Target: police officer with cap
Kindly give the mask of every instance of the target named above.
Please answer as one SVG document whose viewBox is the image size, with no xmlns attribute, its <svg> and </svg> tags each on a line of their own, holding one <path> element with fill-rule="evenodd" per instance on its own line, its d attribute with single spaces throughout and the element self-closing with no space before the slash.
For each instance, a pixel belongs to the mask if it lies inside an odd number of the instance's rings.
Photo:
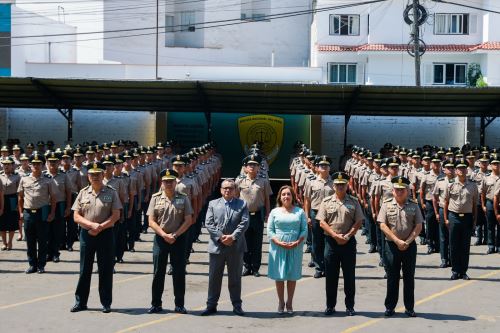
<svg viewBox="0 0 500 333">
<path fill-rule="evenodd" d="M 364 217 L 361 206 L 356 198 L 347 194 L 349 176 L 343 172 L 337 172 L 332 175 L 335 193 L 323 199 L 317 215 L 316 219 L 320 221 L 320 225 L 325 234 L 325 266 L 326 288 L 326 300 L 327 306 L 325 312 L 326 316 L 334 313 L 337 299 L 337 292 L 340 269 L 342 267 L 344 282 L 346 313 L 349 317 L 355 315 L 354 305 L 355 291 L 356 242 L 355 235 L 363 223 Z"/>
<path fill-rule="evenodd" d="M 488 247 L 487 254 L 491 254 L 500 250 L 500 226 L 494 213 L 494 207 L 493 203 L 494 199 L 494 189 L 496 184 L 500 182 L 500 155 L 493 153 L 490 158 L 490 165 L 491 171 L 483 180 L 481 186 L 481 200 L 483 212 L 486 214 L 487 226 L 487 241 Z"/>
<path fill-rule="evenodd" d="M 120 210 L 122 206 L 117 192 L 111 187 L 103 184 L 105 166 L 100 162 L 95 162 L 88 164 L 88 176 L 90 185 L 82 189 L 78 195 L 72 207 L 74 214 L 74 221 L 81 226 L 80 239 L 80 275 L 75 293 L 76 303 L 71 309 L 71 313 L 87 310 L 87 303 L 89 294 L 94 258 L 97 253 L 97 261 L 99 277 L 99 294 L 103 313 L 111 313 L 114 258 L 114 240 L 113 227 L 120 217 Z"/>
<path fill-rule="evenodd" d="M 152 296 L 151 307 L 147 313 L 157 313 L 162 311 L 162 296 L 164 287 L 167 264 L 170 256 L 170 261 L 173 270 L 172 275 L 174 287 L 175 307 L 174 311 L 183 314 L 188 313 L 184 306 L 185 284 L 185 272 L 186 232 L 192 224 L 192 216 L 193 212 L 189 198 L 185 195 L 176 191 L 176 180 L 178 176 L 177 172 L 167 168 L 160 173 L 160 178 L 162 182 L 162 190 L 154 194 L 151 199 L 147 212 L 150 227 L 154 230 L 155 234 L 153 245 L 153 253 L 154 275 L 152 285 Z"/>
<path fill-rule="evenodd" d="M 419 206 L 414 202 L 409 199 L 409 188 L 410 182 L 407 178 L 400 176 L 392 177 L 393 191 L 393 197 L 385 200 L 378 215 L 377 220 L 386 237 L 386 243 L 384 248 L 387 277 L 387 291 L 385 301 L 385 316 L 389 317 L 394 315 L 399 295 L 399 288 L 400 272 L 402 269 L 403 274 L 405 314 L 411 317 L 415 317 L 414 304 L 414 287 L 417 247 L 415 240 L 418 236 L 422 228 L 423 218 Z"/>
<path fill-rule="evenodd" d="M 30 158 L 31 174 L 21 178 L 18 188 L 18 202 L 19 216 L 23 219 L 27 245 L 27 250 L 29 266 L 25 273 L 29 274 L 37 271 L 44 274 L 45 270 L 47 251 L 47 239 L 49 224 L 54 219 L 56 207 L 56 200 L 55 193 L 57 189 L 53 179 L 47 177 L 42 174 L 42 167 L 45 161 L 43 156 L 36 152 Z"/>
<path fill-rule="evenodd" d="M 452 269 L 452 274 L 451 279 L 454 280 L 461 278 L 465 280 L 469 280 L 467 273 L 469 263 L 470 245 L 472 231 L 475 226 L 477 217 L 477 211 L 478 189 L 475 183 L 469 180 L 467 176 L 468 161 L 462 158 L 455 162 L 456 179 L 448 185 L 445 191 L 444 198 L 444 214 L 445 222 L 450 231 L 450 254 Z"/>
<path fill-rule="evenodd" d="M 242 161 L 245 166 L 246 177 L 237 179 L 236 183 L 237 189 L 237 195 L 247 203 L 249 214 L 249 226 L 245 234 L 247 245 L 247 251 L 244 255 L 244 267 L 243 276 L 253 275 L 256 277 L 260 277 L 259 269 L 261 264 L 262 254 L 262 248 L 264 221 L 267 219 L 270 211 L 270 201 L 269 197 L 272 191 L 268 181 L 266 179 L 258 177 L 259 168 L 262 158 L 258 155 L 249 155 Z"/>
</svg>

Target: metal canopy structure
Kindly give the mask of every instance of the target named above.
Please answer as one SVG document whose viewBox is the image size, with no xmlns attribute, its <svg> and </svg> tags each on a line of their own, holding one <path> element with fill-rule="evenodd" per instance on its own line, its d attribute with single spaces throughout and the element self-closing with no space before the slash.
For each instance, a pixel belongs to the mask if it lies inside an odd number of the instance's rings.
<svg viewBox="0 0 500 333">
<path fill-rule="evenodd" d="M 153 81 L 25 78 L 0 78 L 0 107 L 19 108 L 58 109 L 68 121 L 68 141 L 72 138 L 72 120 L 73 110 L 112 110 L 168 112 L 205 112 L 210 129 L 210 113 L 226 113 L 335 115 L 346 116 L 346 126 L 351 116 L 402 116 L 481 117 L 481 137 L 484 142 L 484 130 L 500 113 L 500 87 L 485 88 L 451 87 L 416 87 L 331 85 L 319 84 L 285 83 L 275 83 L 175 81 Z"/>
</svg>

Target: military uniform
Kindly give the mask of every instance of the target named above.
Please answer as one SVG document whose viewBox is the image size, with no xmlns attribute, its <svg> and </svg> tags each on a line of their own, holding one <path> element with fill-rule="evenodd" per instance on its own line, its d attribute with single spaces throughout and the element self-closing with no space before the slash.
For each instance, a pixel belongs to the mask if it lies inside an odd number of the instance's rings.
<svg viewBox="0 0 500 333">
<path fill-rule="evenodd" d="M 17 191 L 21 200 L 19 204 L 19 214 L 23 217 L 24 223 L 24 228 L 27 244 L 27 251 L 29 266 L 26 273 L 32 273 L 38 268 L 39 273 L 45 272 L 46 259 L 47 255 L 47 239 L 49 227 L 49 213 L 52 220 L 55 210 L 55 199 L 54 194 L 57 190 L 56 185 L 53 180 L 42 174 L 38 177 L 34 177 L 32 174 L 21 178 Z M 30 158 L 30 162 L 42 164 L 44 160 L 42 156 L 35 154 Z"/>
<path fill-rule="evenodd" d="M 3 213 L 0 217 L 0 231 L 5 232 L 13 232 L 19 229 L 19 220 L 17 191 L 21 177 L 17 173 L 16 171 L 8 174 L 4 171 L 0 171 L 0 192 L 3 196 Z M 11 158 L 2 160 L 2 165 L 7 163 L 13 165 L 15 161 Z"/>
<path fill-rule="evenodd" d="M 312 249 L 311 253 L 316 272 L 315 277 L 320 277 L 324 275 L 325 269 L 324 257 L 325 241 L 324 232 L 320 225 L 319 219 L 315 218 L 324 198 L 331 196 L 334 192 L 332 179 L 328 176 L 328 178 L 324 179 L 317 176 L 305 187 L 304 197 L 309 201 L 309 211 L 307 212 L 308 216 L 311 220 L 312 228 Z M 319 166 L 321 164 L 330 166 L 331 162 L 331 158 L 325 157 L 320 157 L 316 160 L 315 164 Z"/>
<path fill-rule="evenodd" d="M 445 194 L 446 189 L 450 183 L 454 182 L 454 178 L 450 178 L 443 175 L 438 178 L 434 188 L 432 194 L 437 202 L 439 208 L 438 212 L 439 216 L 439 233 L 440 247 L 439 245 L 440 252 L 441 264 L 441 268 L 444 268 L 450 266 L 449 233 L 448 227 L 445 222 L 444 212 Z"/>
<path fill-rule="evenodd" d="M 488 236 L 487 221 L 486 216 L 486 212 L 484 212 L 482 208 L 481 195 L 483 180 L 488 175 L 488 171 L 483 172 L 480 168 L 476 168 L 469 176 L 470 180 L 474 182 L 478 186 L 479 196 L 477 204 L 478 208 L 477 213 L 478 214 L 476 226 L 475 231 L 477 239 L 475 245 L 481 245 L 486 244 Z"/>
<path fill-rule="evenodd" d="M 445 216 L 447 211 L 449 213 L 445 217 L 449 221 L 450 239 L 450 254 L 452 269 L 452 279 L 463 278 L 468 279 L 467 272 L 469 263 L 470 245 L 471 236 L 476 216 L 474 215 L 478 196 L 478 189 L 476 184 L 467 179 L 462 184 L 457 176 L 454 181 L 448 185 L 444 194 L 445 200 Z M 458 160 L 455 167 L 468 167 L 468 161 Z"/>
<path fill-rule="evenodd" d="M 384 250 L 387 275 L 387 292 L 385 301 L 386 315 L 391 317 L 397 304 L 399 295 L 399 288 L 400 272 L 402 269 L 403 275 L 404 293 L 404 303 L 408 316 L 414 314 L 414 282 L 417 250 L 417 246 L 413 238 L 405 250 L 400 250 L 394 241 L 386 234 L 387 238 Z M 385 199 L 377 218 L 378 223 L 383 224 L 392 232 L 397 239 L 404 241 L 408 240 L 416 226 L 423 223 L 423 218 L 419 207 L 415 202 L 408 200 L 401 206 L 398 203 L 395 198 Z M 392 182 L 401 184 L 393 186 L 407 186 L 410 184 L 409 180 L 403 180 L 403 177 L 395 177 Z"/>
<path fill-rule="evenodd" d="M 240 198 L 246 202 L 248 207 L 250 220 L 248 229 L 245 233 L 247 247 L 247 251 L 244 255 L 244 264 L 246 272 L 252 274 L 257 275 L 261 265 L 263 233 L 264 223 L 266 205 L 272 192 L 269 182 L 266 179 L 258 177 L 251 179 L 248 175 L 244 178 L 240 178 L 236 180 L 236 185 Z M 260 157 L 251 154 L 252 157 L 244 159 L 244 163 L 260 163 Z"/>
<path fill-rule="evenodd" d="M 420 193 L 421 197 L 424 199 L 422 203 L 425 207 L 426 238 L 428 249 L 428 253 L 439 252 L 439 226 L 436 218 L 434 209 L 433 204 L 433 192 L 437 179 L 444 176 L 442 173 L 437 174 L 432 170 L 428 171 L 430 172 L 425 172 L 421 182 Z"/>
<path fill-rule="evenodd" d="M 480 192 L 482 197 L 483 205 L 486 209 L 487 229 L 487 234 L 488 254 L 493 253 L 500 249 L 500 226 L 498 222 L 494 213 L 493 198 L 494 200 L 494 190 L 495 186 L 500 180 L 500 175 L 497 170 L 498 173 L 492 172 L 486 175 L 482 182 Z M 493 154 L 491 159 L 490 164 L 500 164 L 500 158 Z M 496 167 L 498 171 L 498 166 L 496 166 Z"/>
<path fill-rule="evenodd" d="M 156 234 L 154 238 L 153 247 L 153 254 L 154 274 L 152 288 L 152 301 L 151 303 L 153 307 L 161 307 L 162 303 L 162 296 L 164 288 L 166 269 L 169 257 L 173 270 L 172 274 L 173 279 L 175 303 L 176 307 L 184 308 L 185 280 L 185 260 L 186 234 L 179 235 L 173 244 L 167 243 L 160 235 Z M 171 200 L 162 190 L 152 196 L 147 213 L 150 219 L 153 219 L 165 233 L 170 233 L 174 234 L 181 226 L 184 222 L 186 217 L 193 213 L 190 201 L 188 197 L 180 193 L 175 193 Z"/>
<path fill-rule="evenodd" d="M 80 275 L 75 293 L 76 301 L 75 307 L 78 307 L 86 309 L 89 294 L 94 258 L 97 254 L 97 262 L 99 277 L 99 291 L 100 301 L 103 306 L 103 312 L 109 312 L 112 301 L 113 267 L 114 265 L 114 236 L 112 227 L 103 230 L 94 237 L 89 230 L 82 226 L 80 234 Z M 109 186 L 103 185 L 98 193 L 95 193 L 91 185 L 81 189 L 71 209 L 87 220 L 95 223 L 102 224 L 111 218 L 116 210 L 122 209 L 122 205 L 116 191 Z M 104 167 L 101 163 L 93 163 L 93 165 L 89 165 L 89 173 L 103 171 Z"/>
<path fill-rule="evenodd" d="M 335 308 L 337 300 L 337 293 L 340 269 L 342 267 L 344 281 L 345 303 L 348 312 L 351 311 L 354 315 L 355 281 L 356 251 L 356 240 L 354 236 L 361 223 L 364 218 L 362 210 L 360 205 L 356 198 L 346 194 L 343 200 L 339 199 L 336 194 L 324 198 L 322 202 L 316 218 L 321 221 L 325 221 L 333 232 L 337 234 L 344 235 L 350 234 L 346 244 L 339 244 L 329 233 L 325 231 L 325 266 L 326 288 L 326 301 L 327 311 Z M 340 177 L 338 173 L 333 175 L 334 181 L 340 178 L 345 179 L 349 177 L 344 173 Z"/>
</svg>

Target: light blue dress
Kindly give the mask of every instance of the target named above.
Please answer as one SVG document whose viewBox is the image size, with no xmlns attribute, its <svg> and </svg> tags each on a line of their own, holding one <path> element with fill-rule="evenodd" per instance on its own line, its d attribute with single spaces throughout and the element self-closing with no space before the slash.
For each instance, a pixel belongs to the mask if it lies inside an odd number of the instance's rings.
<svg viewBox="0 0 500 333">
<path fill-rule="evenodd" d="M 279 281 L 294 281 L 299 280 L 302 276 L 303 241 L 296 247 L 292 249 L 286 249 L 275 244 L 271 239 L 276 236 L 280 241 L 289 242 L 295 241 L 302 237 L 305 239 L 307 238 L 307 224 L 305 214 L 301 208 L 295 207 L 292 213 L 285 212 L 283 208 L 279 207 L 272 210 L 269 215 L 267 227 L 267 231 L 269 243 L 268 278 Z"/>
</svg>

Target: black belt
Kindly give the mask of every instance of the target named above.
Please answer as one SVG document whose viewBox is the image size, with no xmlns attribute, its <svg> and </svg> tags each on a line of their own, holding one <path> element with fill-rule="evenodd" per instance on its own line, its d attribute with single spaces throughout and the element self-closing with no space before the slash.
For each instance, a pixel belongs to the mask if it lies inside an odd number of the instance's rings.
<svg viewBox="0 0 500 333">
<path fill-rule="evenodd" d="M 40 212 L 41 212 L 42 208 L 34 209 L 28 208 L 24 208 L 25 211 L 26 209 L 26 211 L 34 214 Z"/>
<path fill-rule="evenodd" d="M 259 214 L 260 216 L 261 212 L 260 210 L 253 212 L 249 212 L 249 215 L 253 216 Z"/>
<path fill-rule="evenodd" d="M 459 213 L 451 211 L 449 212 L 459 216 L 460 217 L 465 217 L 467 215 L 472 215 L 472 213 Z"/>
</svg>

